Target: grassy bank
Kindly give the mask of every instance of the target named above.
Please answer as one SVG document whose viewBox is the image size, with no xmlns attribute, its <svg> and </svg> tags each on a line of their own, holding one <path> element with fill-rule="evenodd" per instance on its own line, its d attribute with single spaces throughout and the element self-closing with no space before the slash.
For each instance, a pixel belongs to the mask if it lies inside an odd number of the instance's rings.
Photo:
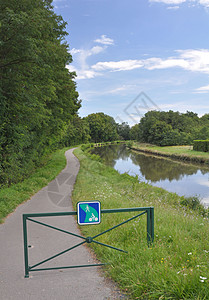
<svg viewBox="0 0 209 300">
<path fill-rule="evenodd" d="M 192 146 L 166 146 L 162 147 L 149 144 L 147 144 L 132 142 L 134 143 L 130 143 L 130 145 L 131 149 L 162 156 L 169 157 L 186 161 L 189 161 L 197 163 L 203 163 L 209 165 L 209 153 L 207 152 L 194 151 Z"/>
<path fill-rule="evenodd" d="M 79 148 L 75 153 L 79 158 L 81 166 L 73 194 L 74 208 L 77 201 L 94 200 L 100 200 L 103 208 L 142 207 L 154 206 L 155 212 L 155 241 L 153 246 L 148 249 L 146 239 L 146 217 L 143 216 L 97 238 L 98 241 L 126 250 L 129 254 L 124 254 L 100 245 L 93 246 L 95 251 L 101 261 L 111 263 L 106 268 L 106 273 L 119 283 L 120 287 L 129 293 L 133 299 L 209 299 L 209 226 L 208 219 L 203 217 L 197 212 L 180 205 L 185 199 L 162 189 L 151 186 L 145 183 L 139 183 L 138 178 L 132 177 L 126 174 L 120 175 L 117 171 L 87 157 Z M 134 215 L 133 213 L 124 213 L 122 214 L 106 214 L 102 216 L 101 225 L 81 227 L 83 232 L 86 236 L 92 236 Z"/>
<path fill-rule="evenodd" d="M 13 185 L 8 188 L 2 188 L 0 191 L 0 223 L 2 223 L 5 217 L 9 214 L 14 211 L 17 206 L 28 199 L 46 185 L 58 175 L 61 170 L 65 167 L 66 163 L 66 159 L 64 154 L 67 149 L 66 147 L 65 149 L 59 150 L 51 154 L 46 160 L 44 164 L 41 168 L 36 169 L 36 171 L 27 179 L 20 183 Z"/>
</svg>

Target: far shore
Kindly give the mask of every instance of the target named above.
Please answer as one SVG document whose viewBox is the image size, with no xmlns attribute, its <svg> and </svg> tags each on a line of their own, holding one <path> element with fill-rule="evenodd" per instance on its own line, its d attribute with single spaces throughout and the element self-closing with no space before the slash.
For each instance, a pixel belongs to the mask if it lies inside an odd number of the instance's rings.
<svg viewBox="0 0 209 300">
<path fill-rule="evenodd" d="M 204 152 L 194 151 L 192 146 L 185 145 L 179 146 L 166 146 L 162 147 L 149 144 L 146 144 L 134 142 L 132 145 L 128 145 L 130 149 L 142 152 L 156 155 L 165 157 L 169 157 L 175 159 L 184 160 L 182 161 L 187 161 L 209 165 L 209 152 Z"/>
</svg>

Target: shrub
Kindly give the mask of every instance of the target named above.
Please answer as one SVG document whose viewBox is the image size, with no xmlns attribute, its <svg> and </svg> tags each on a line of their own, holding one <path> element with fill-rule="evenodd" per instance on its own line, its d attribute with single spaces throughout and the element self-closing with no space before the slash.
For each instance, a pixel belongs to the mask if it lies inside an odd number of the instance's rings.
<svg viewBox="0 0 209 300">
<path fill-rule="evenodd" d="M 194 139 L 193 150 L 198 151 L 205 152 L 209 152 L 209 140 L 195 140 Z"/>
</svg>

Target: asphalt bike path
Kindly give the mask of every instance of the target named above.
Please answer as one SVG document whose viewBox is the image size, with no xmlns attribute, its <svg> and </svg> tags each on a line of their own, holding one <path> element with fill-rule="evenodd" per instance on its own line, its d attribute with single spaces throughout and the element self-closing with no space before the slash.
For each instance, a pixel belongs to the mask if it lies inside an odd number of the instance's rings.
<svg viewBox="0 0 209 300">
<path fill-rule="evenodd" d="M 70 269 L 38 271 L 29 273 L 29 278 L 25 278 L 24 269 L 23 235 L 22 214 L 50 212 L 73 211 L 71 199 L 71 195 L 78 171 L 80 165 L 78 160 L 73 154 L 74 149 L 70 149 L 65 153 L 67 161 L 66 168 L 50 183 L 36 194 L 29 200 L 21 205 L 10 215 L 6 218 L 5 223 L 0 225 L 0 300 L 40 300 L 44 299 L 57 300 L 79 300 L 124 299 L 124 297 L 113 284 L 108 281 L 102 274 L 101 267 L 90 267 Z M 28 225 L 29 265 L 33 265 L 50 257 L 83 241 L 76 236 L 72 236 L 32 222 L 27 222 Z M 93 264 L 97 263 L 95 258 L 86 246 L 82 245 L 56 258 L 41 265 L 40 268 Z M 61 217 L 48 217 L 37 219 L 37 220 L 73 233 L 80 235 L 75 216 L 63 216 Z"/>
</svg>

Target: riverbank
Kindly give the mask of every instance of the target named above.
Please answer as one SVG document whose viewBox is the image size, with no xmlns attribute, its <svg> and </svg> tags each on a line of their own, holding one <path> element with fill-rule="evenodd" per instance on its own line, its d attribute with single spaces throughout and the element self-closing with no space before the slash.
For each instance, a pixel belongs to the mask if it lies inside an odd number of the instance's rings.
<svg viewBox="0 0 209 300">
<path fill-rule="evenodd" d="M 107 275 L 112 277 L 133 299 L 209 299 L 209 293 L 209 245 L 208 241 L 209 229 L 208 219 L 201 216 L 198 212 L 185 207 L 180 204 L 185 198 L 158 188 L 149 185 L 145 183 L 139 183 L 137 178 L 125 174 L 121 175 L 112 168 L 108 167 L 101 163 L 93 160 L 79 149 L 74 152 L 79 159 L 81 166 L 73 193 L 74 209 L 77 201 L 94 200 L 99 200 L 103 209 L 130 207 L 145 207 L 154 206 L 155 212 L 155 239 L 154 244 L 151 248 L 147 248 L 146 235 L 146 217 L 143 216 L 100 237 L 97 241 L 128 251 L 128 254 L 122 254 L 114 250 L 98 245 L 93 247 L 99 259 L 110 264 L 105 268 Z M 81 228 L 83 233 L 87 236 L 93 236 L 127 219 L 134 213 L 103 215 L 101 224 L 96 226 L 85 226 Z"/>
<path fill-rule="evenodd" d="M 178 159 L 183 161 L 187 161 L 191 162 L 204 164 L 209 165 L 209 153 L 207 152 L 194 151 L 192 146 L 166 146 L 162 147 L 149 144 L 146 144 L 134 142 L 132 144 L 131 142 L 127 145 L 133 150 L 142 152 L 161 156 L 166 157 L 170 157 L 174 159 Z"/>
</svg>

